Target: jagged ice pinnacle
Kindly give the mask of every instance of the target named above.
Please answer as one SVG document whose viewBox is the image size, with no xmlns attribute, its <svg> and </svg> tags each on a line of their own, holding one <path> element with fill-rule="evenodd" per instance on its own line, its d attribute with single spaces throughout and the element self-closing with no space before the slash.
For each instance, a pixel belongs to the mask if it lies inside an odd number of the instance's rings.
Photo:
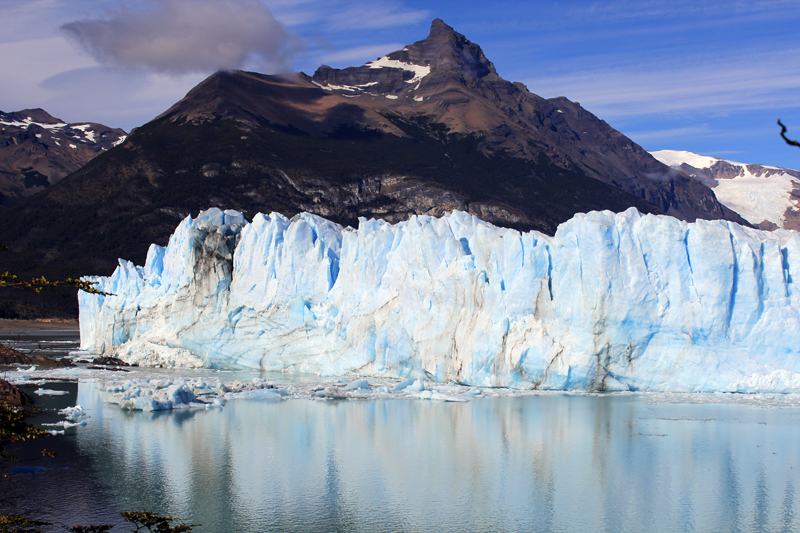
<svg viewBox="0 0 800 533">
<path fill-rule="evenodd" d="M 255 369 L 335 375 L 344 374 L 451 381 L 478 386 L 579 390 L 623 390 L 773 392 L 800 392 L 800 234 L 793 231 L 762 232 L 724 221 L 683 222 L 667 216 L 642 215 L 632 208 L 622 213 L 598 212 L 579 214 L 560 226 L 554 237 L 496 227 L 460 211 L 438 218 L 417 216 L 396 225 L 362 218 L 356 231 L 304 212 L 290 220 L 280 214 L 258 215 L 248 224 L 239 212 L 211 209 L 180 223 L 166 248 L 152 244 L 144 268 L 124 260 L 109 278 L 90 278 L 113 297 L 80 293 L 81 347 L 145 365 Z"/>
</svg>

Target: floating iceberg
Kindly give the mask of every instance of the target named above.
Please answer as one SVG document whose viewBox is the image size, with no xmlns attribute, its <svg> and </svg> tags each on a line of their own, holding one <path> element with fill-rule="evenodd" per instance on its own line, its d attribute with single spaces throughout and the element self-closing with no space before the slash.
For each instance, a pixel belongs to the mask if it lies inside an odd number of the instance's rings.
<svg viewBox="0 0 800 533">
<path fill-rule="evenodd" d="M 641 215 L 638 211 L 581 213 L 560 226 L 554 237 L 496 227 L 460 211 L 439 218 L 417 216 L 398 224 L 362 219 L 356 231 L 304 212 L 290 220 L 280 214 L 258 215 L 248 224 L 239 212 L 211 209 L 181 222 L 166 247 L 151 245 L 144 268 L 123 260 L 110 278 L 89 278 L 112 297 L 80 293 L 81 347 L 141 365 L 241 369 L 380 377 L 494 387 L 564 390 L 727 392 L 800 392 L 800 234 L 793 231 L 762 232 L 720 220 L 686 223 L 667 216 Z"/>
<path fill-rule="evenodd" d="M 123 409 L 134 411 L 153 411 L 192 408 L 204 408 L 222 405 L 221 403 L 207 403 L 199 399 L 187 381 L 183 379 L 175 380 L 126 380 L 120 383 L 110 382 L 101 386 L 100 390 L 108 394 L 109 401 L 117 404 Z"/>
</svg>

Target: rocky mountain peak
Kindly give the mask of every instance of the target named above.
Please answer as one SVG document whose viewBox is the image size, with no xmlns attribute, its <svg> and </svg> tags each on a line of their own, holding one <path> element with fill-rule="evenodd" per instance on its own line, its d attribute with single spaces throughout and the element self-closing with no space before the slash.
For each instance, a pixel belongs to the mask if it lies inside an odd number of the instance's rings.
<svg viewBox="0 0 800 533">
<path fill-rule="evenodd" d="M 471 42 L 463 35 L 457 32 L 443 21 L 437 18 L 432 22 L 430 32 L 427 38 L 407 47 L 402 51 L 386 56 L 392 58 L 396 53 L 399 57 L 404 51 L 407 58 L 413 63 L 431 65 L 433 73 L 441 69 L 451 69 L 462 72 L 476 78 L 484 77 L 489 74 L 496 74 L 494 66 L 485 56 L 480 46 Z"/>
<path fill-rule="evenodd" d="M 45 124 L 54 124 L 63 123 L 62 120 L 54 117 L 44 110 L 40 108 L 35 108 L 31 109 L 24 109 L 20 111 L 7 113 L 0 112 L 0 121 L 11 121 L 9 120 L 24 121 Z"/>
<path fill-rule="evenodd" d="M 451 38 L 464 37 L 459 34 L 450 26 L 445 23 L 442 19 L 437 18 L 432 21 L 428 39 L 433 39 L 441 37 Z"/>
<path fill-rule="evenodd" d="M 410 93 L 427 86 L 441 86 L 442 82 L 449 79 L 456 79 L 458 83 L 474 84 L 479 80 L 489 77 L 494 81 L 499 80 L 494 66 L 485 56 L 480 46 L 471 42 L 440 19 L 434 19 L 428 37 L 361 66 L 338 69 L 323 65 L 314 74 L 306 79 L 324 89 L 352 96 L 370 95 L 375 96 L 389 94 L 388 99 L 404 96 L 412 97 L 418 102 L 422 101 L 422 95 Z"/>
<path fill-rule="evenodd" d="M 438 18 L 433 21 L 427 37 L 360 66 L 339 69 L 323 65 L 311 76 L 302 73 L 295 79 L 241 72 L 216 75 L 201 84 L 164 115 L 202 120 L 227 117 L 256 127 L 264 121 L 321 139 L 351 131 L 411 140 L 422 122 L 432 136 L 445 135 L 453 142 L 475 141 L 475 152 L 487 161 L 494 157 L 513 157 L 534 164 L 548 164 L 593 178 L 649 202 L 657 210 L 689 221 L 699 218 L 727 218 L 745 223 L 740 217 L 717 202 L 711 189 L 684 175 L 658 181 L 647 176 L 672 176 L 672 171 L 626 137 L 578 105 L 563 97 L 546 100 L 528 91 L 523 84 L 514 84 L 500 77 L 480 47 Z M 491 219 L 502 226 L 510 220 Z"/>
</svg>

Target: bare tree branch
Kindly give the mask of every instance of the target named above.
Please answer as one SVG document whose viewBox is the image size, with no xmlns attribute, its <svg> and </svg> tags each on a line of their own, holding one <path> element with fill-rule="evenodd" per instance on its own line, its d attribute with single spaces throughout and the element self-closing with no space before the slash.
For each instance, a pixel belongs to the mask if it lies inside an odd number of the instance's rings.
<svg viewBox="0 0 800 533">
<path fill-rule="evenodd" d="M 783 125 L 779 118 L 777 124 L 780 125 L 782 129 L 780 134 L 781 136 L 787 144 L 794 146 L 800 147 L 800 142 L 787 138 L 785 134 L 787 132 L 787 128 Z"/>
<path fill-rule="evenodd" d="M 106 296 L 114 296 L 114 294 L 104 292 L 96 288 L 97 282 L 69 278 L 57 281 L 50 281 L 42 277 L 25 280 L 10 272 L 0 272 L 0 288 L 8 287 L 26 289 L 39 293 L 46 288 L 64 286 L 71 286 L 88 293 Z M 8 247 L 0 243 L 0 251 L 8 251 Z"/>
<path fill-rule="evenodd" d="M 113 296 L 113 294 L 101 291 L 95 287 L 97 282 L 86 281 L 69 278 L 58 281 L 50 281 L 42 277 L 25 280 L 10 272 L 2 272 L 0 275 L 0 288 L 5 287 L 11 287 L 31 290 L 38 293 L 48 287 L 69 286 L 75 287 L 80 290 L 91 294 L 95 294 L 107 296 Z"/>
</svg>

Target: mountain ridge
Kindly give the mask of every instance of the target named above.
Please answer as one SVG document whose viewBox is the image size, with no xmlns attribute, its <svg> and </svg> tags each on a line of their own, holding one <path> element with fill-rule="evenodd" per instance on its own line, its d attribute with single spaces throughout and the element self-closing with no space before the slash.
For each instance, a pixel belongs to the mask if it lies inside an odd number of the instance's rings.
<svg viewBox="0 0 800 533">
<path fill-rule="evenodd" d="M 36 108 L 7 113 L 0 111 L 0 209 L 9 208 L 25 197 L 34 194 L 55 183 L 70 173 L 76 171 L 94 157 L 123 142 L 127 134 L 124 130 L 92 122 L 79 122 L 67 124 L 62 120 L 54 117 L 41 108 Z"/>
</svg>

